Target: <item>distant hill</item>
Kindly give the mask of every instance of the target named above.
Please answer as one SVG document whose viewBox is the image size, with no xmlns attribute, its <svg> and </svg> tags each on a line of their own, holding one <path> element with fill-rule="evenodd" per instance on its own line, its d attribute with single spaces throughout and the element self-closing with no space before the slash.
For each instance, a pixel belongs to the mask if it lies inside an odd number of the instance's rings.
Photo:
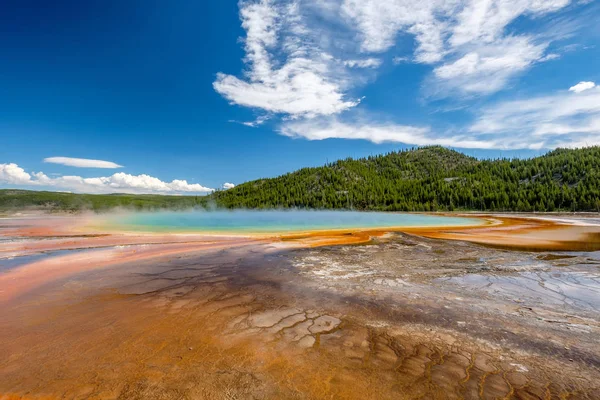
<svg viewBox="0 0 600 400">
<path fill-rule="evenodd" d="M 102 195 L 82 194 L 77 194 L 61 192 L 37 191 L 6 189 L 0 191 L 0 211 L 7 211 L 27 209 L 31 209 L 55 212 L 61 211 L 70 212 L 88 210 L 99 212 L 117 208 L 123 208 L 141 210 L 170 209 L 186 209 L 198 206 L 202 207 L 206 205 L 207 200 L 206 196 L 175 196 L 153 195 L 107 194 Z"/>
<path fill-rule="evenodd" d="M 560 149 L 532 159 L 516 159 L 478 160 L 456 151 L 437 146 L 414 149 L 354 160 L 350 158 L 314 168 L 306 168 L 275 178 L 252 181 L 213 195 L 218 205 L 230 208 L 244 207 L 249 208 L 295 207 L 310 208 L 349 208 L 361 210 L 411 211 L 477 210 L 498 211 L 554 211 L 558 210 L 593 211 L 600 209 L 600 146 L 574 150 Z"/>
<path fill-rule="evenodd" d="M 205 207 L 209 204 L 227 208 L 296 208 L 404 211 L 442 211 L 465 210 L 492 211 L 600 211 L 600 147 L 577 149 L 557 149 L 542 156 L 529 159 L 513 159 L 479 160 L 456 151 L 437 146 L 432 146 L 358 159 L 345 159 L 320 167 L 306 168 L 274 178 L 251 181 L 225 191 L 219 191 L 209 196 L 116 195 L 93 195 L 15 190 L 0 190 L 0 210 L 12 210 L 30 207 L 52 211 L 75 211 L 86 209 L 101 211 L 119 207 L 138 209 L 183 209 L 193 207 Z"/>
</svg>

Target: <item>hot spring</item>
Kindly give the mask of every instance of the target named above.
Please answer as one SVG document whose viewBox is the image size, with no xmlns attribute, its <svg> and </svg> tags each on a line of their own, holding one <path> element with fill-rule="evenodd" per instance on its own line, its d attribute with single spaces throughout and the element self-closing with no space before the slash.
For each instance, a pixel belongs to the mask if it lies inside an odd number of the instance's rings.
<svg viewBox="0 0 600 400">
<path fill-rule="evenodd" d="M 148 232 L 164 232 L 265 233 L 275 233 L 332 230 L 388 228 L 419 227 L 439 227 L 477 225 L 482 223 L 477 218 L 455 217 L 436 215 L 376 212 L 336 211 L 257 211 L 196 211 L 174 212 L 145 212 L 121 214 L 105 217 L 104 223 L 117 230 Z"/>
</svg>

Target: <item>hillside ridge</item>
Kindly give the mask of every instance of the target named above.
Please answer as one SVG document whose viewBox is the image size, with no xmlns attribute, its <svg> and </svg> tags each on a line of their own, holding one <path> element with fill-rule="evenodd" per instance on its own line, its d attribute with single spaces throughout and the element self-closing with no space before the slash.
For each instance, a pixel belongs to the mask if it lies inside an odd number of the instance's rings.
<svg viewBox="0 0 600 400">
<path fill-rule="evenodd" d="M 13 189 L 0 190 L 0 210 L 13 210 L 23 208 L 32 208 L 50 211 L 73 211 L 86 210 L 103 211 L 118 207 L 130 208 L 139 210 L 201 208 L 211 207 L 260 209 L 281 208 L 342 209 L 392 211 L 516 211 L 521 212 L 544 211 L 600 211 L 600 146 L 577 149 L 557 149 L 540 156 L 527 159 L 493 159 L 481 160 L 451 149 L 438 146 L 427 146 L 356 159 L 348 158 L 317 167 L 308 167 L 273 178 L 264 178 L 246 182 L 228 190 L 218 191 L 208 196 L 188 196 L 109 194 L 98 195 L 57 192 L 42 192 Z"/>
<path fill-rule="evenodd" d="M 349 208 L 361 210 L 404 211 L 442 211 L 465 210 L 494 211 L 597 211 L 600 207 L 600 175 L 600 146 L 577 149 L 557 149 L 538 157 L 527 159 L 497 159 L 479 160 L 454 150 L 438 146 L 429 146 L 358 159 L 347 158 L 319 167 L 304 168 L 275 178 L 261 179 L 242 184 L 232 189 L 213 194 L 217 204 L 229 208 L 270 208 L 277 207 L 326 208 Z"/>
</svg>

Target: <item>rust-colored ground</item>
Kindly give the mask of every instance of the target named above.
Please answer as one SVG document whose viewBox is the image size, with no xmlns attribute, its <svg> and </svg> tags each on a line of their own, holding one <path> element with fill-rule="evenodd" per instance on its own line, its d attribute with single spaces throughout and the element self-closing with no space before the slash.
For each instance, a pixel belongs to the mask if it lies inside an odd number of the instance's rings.
<svg viewBox="0 0 600 400">
<path fill-rule="evenodd" d="M 546 307 L 541 299 L 514 298 L 459 288 L 440 280 L 472 272 L 483 273 L 478 259 L 493 260 L 494 276 L 515 273 L 503 268 L 525 262 L 537 268 L 565 268 L 566 261 L 548 250 L 597 250 L 596 228 L 517 218 L 486 217 L 490 224 L 477 228 L 403 229 L 404 233 L 372 230 L 360 232 L 321 232 L 275 237 L 209 237 L 198 235 L 129 235 L 80 232 L 68 223 L 21 221 L 4 228 L 5 235 L 30 237 L 26 242 L 0 242 L 0 253 L 24 257 L 44 251 L 94 248 L 88 251 L 51 256 L 0 272 L 0 399 L 48 398 L 133 399 L 393 399 L 600 398 L 600 320 L 594 306 Z M 547 250 L 543 254 L 485 248 L 464 242 L 492 244 L 502 247 Z M 588 272 L 587 257 L 568 259 L 570 268 Z M 547 258 L 543 267 L 534 264 Z"/>
<path fill-rule="evenodd" d="M 475 243 L 507 248 L 531 250 L 593 251 L 600 250 L 600 227 L 577 224 L 571 224 L 545 219 L 527 217 L 509 216 L 469 215 L 469 217 L 479 217 L 483 222 L 481 226 L 441 227 L 414 228 L 410 227 L 395 229 L 381 229 L 354 231 L 347 230 L 323 231 L 298 234 L 283 235 L 281 240 L 298 242 L 304 245 L 313 246 L 352 244 L 368 243 L 373 237 L 380 237 L 390 232 L 402 232 L 430 238 L 465 241 Z"/>
<path fill-rule="evenodd" d="M 489 220 L 490 224 L 480 227 L 469 227 L 446 229 L 418 230 L 413 232 L 418 235 L 431 238 L 469 241 L 469 242 L 516 249 L 533 250 L 593 251 L 600 250 L 600 230 L 598 226 L 590 225 L 570 224 L 554 221 L 550 219 L 527 218 L 519 217 L 496 216 L 494 217 L 483 217 Z"/>
</svg>

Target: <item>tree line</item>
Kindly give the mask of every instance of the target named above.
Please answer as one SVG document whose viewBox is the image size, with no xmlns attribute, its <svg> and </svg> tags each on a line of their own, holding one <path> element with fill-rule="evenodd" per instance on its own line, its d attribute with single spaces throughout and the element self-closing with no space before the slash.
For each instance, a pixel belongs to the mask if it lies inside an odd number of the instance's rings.
<svg viewBox="0 0 600 400">
<path fill-rule="evenodd" d="M 397 211 L 450 211 L 461 210 L 533 212 L 538 211 L 600 211 L 600 147 L 577 149 L 557 149 L 542 156 L 528 159 L 509 159 L 479 160 L 449 149 L 435 146 L 400 151 L 356 160 L 350 158 L 314 168 L 306 168 L 276 178 L 253 181 L 213 195 L 218 205 L 229 208 L 293 208 L 342 209 Z"/>
<path fill-rule="evenodd" d="M 178 196 L 118 194 L 100 195 L 14 190 L 0 190 L 0 210 L 11 210 L 31 207 L 51 211 L 69 211 L 92 210 L 100 212 L 119 207 L 138 210 L 209 208 L 217 207 L 258 209 L 281 208 L 339 209 L 393 211 L 514 211 L 523 212 L 590 211 L 600 212 L 600 146 L 577 149 L 557 149 L 542 156 L 526 159 L 507 159 L 479 160 L 456 151 L 437 146 L 432 146 L 392 152 L 387 154 L 358 159 L 347 158 L 320 167 L 306 168 L 274 178 L 251 181 L 207 196 Z"/>
</svg>

